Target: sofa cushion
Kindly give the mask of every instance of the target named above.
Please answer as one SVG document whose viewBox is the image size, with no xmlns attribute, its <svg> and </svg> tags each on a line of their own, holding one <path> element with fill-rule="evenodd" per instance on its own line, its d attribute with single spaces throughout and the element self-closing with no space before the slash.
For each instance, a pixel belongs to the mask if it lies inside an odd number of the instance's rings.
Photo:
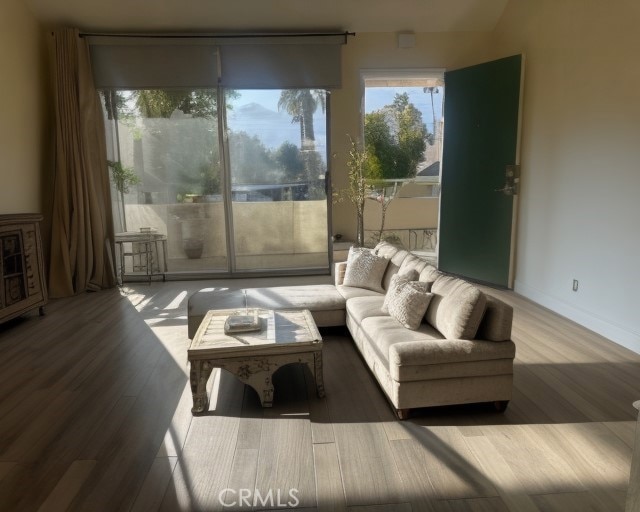
<svg viewBox="0 0 640 512">
<path fill-rule="evenodd" d="M 260 307 L 270 309 L 300 308 L 312 311 L 317 310 L 336 310 L 344 308 L 345 304 L 345 300 L 337 291 L 334 285 L 326 284 L 322 285 L 299 285 L 259 288 L 246 288 L 248 307 Z"/>
<path fill-rule="evenodd" d="M 417 330 L 411 330 L 407 329 L 398 323 L 395 319 L 390 316 L 371 316 L 363 318 L 360 324 L 361 330 L 365 335 L 366 341 L 372 348 L 376 354 L 385 365 L 389 368 L 389 353 L 390 347 L 397 343 L 404 341 L 415 341 L 434 340 L 439 341 L 443 339 L 443 335 L 427 323 L 422 323 Z M 348 303 L 348 316 L 351 316 L 351 307 Z"/>
<path fill-rule="evenodd" d="M 248 307 L 260 307 L 268 309 L 309 309 L 313 316 L 318 326 L 326 326 L 343 325 L 345 317 L 345 298 L 333 284 L 317 284 L 313 285 L 303 285 L 260 288 L 246 288 L 246 298 Z M 211 309 L 224 309 L 241 308 L 245 306 L 245 299 L 244 290 L 232 290 L 216 288 L 205 288 L 189 296 L 188 302 L 188 337 L 192 339 L 207 311 Z M 375 293 L 365 290 L 360 290 L 364 293 Z"/>
<path fill-rule="evenodd" d="M 421 324 L 428 306 L 434 294 L 428 293 L 428 284 L 415 281 L 409 281 L 399 289 L 390 302 L 388 307 L 390 315 L 405 327 L 412 330 L 416 330 Z"/>
<path fill-rule="evenodd" d="M 381 311 L 384 298 L 383 296 L 379 294 L 375 296 L 365 296 L 355 297 L 347 300 L 346 306 L 348 313 L 357 323 L 361 323 L 366 318 L 373 316 L 389 316 Z"/>
<path fill-rule="evenodd" d="M 410 270 L 415 270 L 418 274 L 429 264 L 426 260 L 419 257 L 411 253 L 409 253 L 402 262 L 399 269 L 398 273 L 401 274 L 405 273 Z"/>
<path fill-rule="evenodd" d="M 392 276 L 398 273 L 400 267 L 405 258 L 411 253 L 395 245 L 383 241 L 377 244 L 374 250 L 375 253 L 390 260 L 387 268 L 383 277 L 382 283 L 384 290 L 388 290 Z"/>
<path fill-rule="evenodd" d="M 386 258 L 377 255 L 370 251 L 364 250 L 350 252 L 343 283 L 346 286 L 362 288 L 383 293 L 382 279 L 389 262 Z"/>
<path fill-rule="evenodd" d="M 418 330 L 412 331 L 401 326 L 392 318 L 388 316 L 373 316 L 362 319 L 361 325 L 368 343 L 375 351 L 376 355 L 390 368 L 394 366 L 417 366 L 450 363 L 457 363 L 503 359 L 512 360 L 515 356 L 515 345 L 512 341 L 496 342 L 478 340 L 444 339 L 441 333 L 428 324 L 422 323 Z"/>
<path fill-rule="evenodd" d="M 384 295 L 379 292 L 366 289 L 362 288 L 340 285 L 336 287 L 337 292 L 343 297 L 345 301 L 355 297 L 360 297 L 371 296 L 380 297 L 383 301 Z"/>
<path fill-rule="evenodd" d="M 392 344 L 389 348 L 389 361 L 392 365 L 407 366 L 461 362 L 467 362 L 500 359 L 513 359 L 515 355 L 515 343 L 508 341 L 499 343 L 479 340 L 446 339 L 442 340 L 426 339 L 422 341 L 413 339 Z"/>
<path fill-rule="evenodd" d="M 427 264 L 420 272 L 418 280 L 422 282 L 426 282 L 432 284 L 439 277 L 443 275 L 441 272 L 431 265 Z"/>
<path fill-rule="evenodd" d="M 385 241 L 381 241 L 373 248 L 373 252 L 390 260 L 398 251 L 402 250 L 401 248 L 395 245 Z"/>
<path fill-rule="evenodd" d="M 448 276 L 439 276 L 433 284 L 431 290 L 434 295 L 429 305 L 426 316 L 427 322 L 440 331 L 447 339 L 474 339 L 486 307 L 486 296 L 476 287 L 461 279 Z"/>
</svg>

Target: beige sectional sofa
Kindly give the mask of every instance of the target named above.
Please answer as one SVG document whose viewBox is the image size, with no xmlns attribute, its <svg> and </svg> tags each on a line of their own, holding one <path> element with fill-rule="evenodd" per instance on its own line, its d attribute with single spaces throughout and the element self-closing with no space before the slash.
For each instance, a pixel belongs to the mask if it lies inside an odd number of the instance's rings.
<svg viewBox="0 0 640 512">
<path fill-rule="evenodd" d="M 249 306 L 275 309 L 296 308 L 309 309 L 319 327 L 340 326 L 346 325 L 363 359 L 375 377 L 400 418 L 405 418 L 410 409 L 429 406 L 483 402 L 492 402 L 502 411 L 511 400 L 515 346 L 511 339 L 512 307 L 461 279 L 445 275 L 420 258 L 398 247 L 382 241 L 372 252 L 388 260 L 380 285 L 384 293 L 363 288 L 343 285 L 347 262 L 336 264 L 334 285 L 313 285 L 261 288 L 221 292 L 211 289 L 202 290 L 190 296 L 188 308 L 189 338 L 193 337 L 207 309 L 245 307 L 245 292 Z M 405 327 L 393 316 L 383 310 L 383 304 L 394 275 L 406 275 L 413 273 L 433 294 L 424 318 L 415 331 Z"/>
</svg>

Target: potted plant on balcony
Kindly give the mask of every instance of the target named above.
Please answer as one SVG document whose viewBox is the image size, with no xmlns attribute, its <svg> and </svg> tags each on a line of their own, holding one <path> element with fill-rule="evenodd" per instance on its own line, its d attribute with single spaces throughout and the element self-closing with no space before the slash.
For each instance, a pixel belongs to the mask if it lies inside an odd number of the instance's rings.
<svg viewBox="0 0 640 512">
<path fill-rule="evenodd" d="M 375 156 L 366 149 L 361 149 L 358 142 L 349 137 L 350 141 L 350 145 L 349 156 L 347 160 L 348 174 L 348 186 L 344 189 L 338 191 L 334 193 L 334 197 L 337 202 L 348 200 L 354 205 L 356 212 L 356 246 L 360 247 L 364 246 L 364 211 L 366 200 L 371 194 L 373 188 L 373 184 L 379 179 L 381 174 L 379 162 Z"/>
<path fill-rule="evenodd" d="M 113 161 L 107 160 L 107 164 L 110 169 L 113 182 L 116 189 L 119 193 L 119 197 L 122 211 L 122 216 L 123 230 L 127 232 L 126 221 L 124 194 L 129 193 L 131 186 L 139 184 L 141 180 L 140 179 L 132 168 L 128 167 L 124 167 L 120 161 Z"/>
<path fill-rule="evenodd" d="M 212 221 L 207 216 L 207 203 L 219 203 L 222 199 L 220 193 L 220 170 L 218 165 L 209 162 L 201 165 L 191 173 L 183 173 L 183 183 L 188 185 L 189 192 L 178 195 L 181 202 L 194 204 L 182 208 L 179 217 L 184 254 L 190 259 L 197 259 L 203 256 L 208 223 Z"/>
<path fill-rule="evenodd" d="M 387 210 L 392 200 L 395 198 L 398 191 L 397 182 L 394 182 L 393 187 L 387 187 L 384 181 L 371 182 L 373 190 L 368 197 L 380 205 L 380 226 L 377 235 L 377 239 L 374 238 L 374 242 L 377 243 L 383 241 Z"/>
</svg>

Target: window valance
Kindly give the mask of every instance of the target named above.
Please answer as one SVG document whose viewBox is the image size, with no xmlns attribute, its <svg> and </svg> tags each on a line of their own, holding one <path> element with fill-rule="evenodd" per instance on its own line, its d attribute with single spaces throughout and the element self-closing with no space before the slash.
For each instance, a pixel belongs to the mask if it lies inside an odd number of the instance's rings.
<svg viewBox="0 0 640 512">
<path fill-rule="evenodd" d="M 245 36 L 173 35 L 155 36 L 133 35 L 88 35 L 95 84 L 97 88 L 126 89 L 169 88 L 208 88 L 220 85 L 230 88 L 319 88 L 328 89 L 341 87 L 341 46 L 346 43 L 348 33 L 335 34 L 274 34 Z"/>
</svg>

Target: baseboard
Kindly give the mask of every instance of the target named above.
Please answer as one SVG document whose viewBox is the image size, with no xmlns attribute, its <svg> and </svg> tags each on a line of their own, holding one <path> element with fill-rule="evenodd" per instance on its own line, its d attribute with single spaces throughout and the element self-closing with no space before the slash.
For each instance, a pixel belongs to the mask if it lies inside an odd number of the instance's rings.
<svg viewBox="0 0 640 512">
<path fill-rule="evenodd" d="M 583 326 L 630 350 L 640 354 L 640 333 L 621 327 L 600 317 L 595 313 L 578 308 L 541 291 L 520 281 L 516 280 L 514 290 L 515 292 Z"/>
</svg>

